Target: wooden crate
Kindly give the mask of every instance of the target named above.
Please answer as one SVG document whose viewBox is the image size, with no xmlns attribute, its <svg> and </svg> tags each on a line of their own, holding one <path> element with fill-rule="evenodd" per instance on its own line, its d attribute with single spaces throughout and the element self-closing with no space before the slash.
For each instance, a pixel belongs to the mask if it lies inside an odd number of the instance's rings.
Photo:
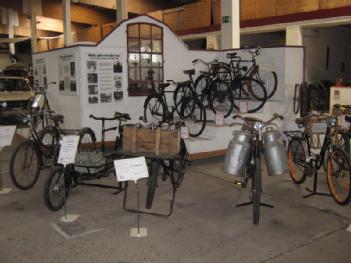
<svg viewBox="0 0 351 263">
<path fill-rule="evenodd" d="M 138 128 L 135 126 L 129 127 L 128 126 L 123 128 L 123 151 L 129 152 L 133 152 L 148 153 L 159 155 L 174 155 L 178 154 L 180 147 L 180 131 L 178 130 L 170 131 L 172 130 L 162 130 L 161 128 L 155 129 L 151 129 L 142 127 Z"/>
</svg>

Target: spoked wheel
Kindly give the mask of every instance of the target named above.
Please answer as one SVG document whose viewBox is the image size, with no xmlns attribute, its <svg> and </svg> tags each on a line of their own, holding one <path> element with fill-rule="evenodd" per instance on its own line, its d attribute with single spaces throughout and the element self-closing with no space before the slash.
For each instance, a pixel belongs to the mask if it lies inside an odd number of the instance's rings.
<svg viewBox="0 0 351 263">
<path fill-rule="evenodd" d="M 181 115 L 185 120 L 184 121 L 189 130 L 189 135 L 193 137 L 197 137 L 198 136 L 202 133 L 205 128 L 206 124 L 206 112 L 205 108 L 201 102 L 196 98 L 192 97 L 188 98 L 186 98 L 182 106 Z M 187 115 L 187 118 L 183 117 Z"/>
<path fill-rule="evenodd" d="M 234 97 L 231 88 L 229 84 L 222 80 L 218 80 L 211 83 L 209 96 L 210 106 L 210 107 L 213 111 L 215 113 L 220 111 L 224 113 L 224 117 L 226 118 L 227 117 L 232 113 L 234 105 Z"/>
<path fill-rule="evenodd" d="M 146 98 L 144 105 L 144 117 L 145 121 L 154 123 L 158 123 L 164 120 L 165 112 L 165 108 L 166 108 L 161 97 L 156 95 L 151 95 Z"/>
<path fill-rule="evenodd" d="M 191 90 L 189 86 L 185 84 L 178 84 L 173 94 L 173 98 L 174 104 L 175 109 L 179 116 L 181 113 L 181 111 L 182 105 L 185 99 L 192 96 Z"/>
<path fill-rule="evenodd" d="M 12 183 L 20 190 L 27 190 L 33 187 L 38 179 L 40 173 L 41 167 L 41 163 L 40 156 L 38 150 L 35 145 L 31 141 L 27 140 L 18 145 L 11 157 L 10 160 L 9 172 Z"/>
<path fill-rule="evenodd" d="M 296 84 L 295 86 L 293 102 L 293 110 L 296 115 L 299 112 L 300 108 L 301 101 L 300 96 L 301 85 L 300 84 Z"/>
<path fill-rule="evenodd" d="M 334 200 L 340 205 L 345 205 L 349 203 L 351 195 L 350 185 L 351 181 L 351 173 L 350 162 L 348 157 L 343 150 L 339 148 L 335 145 L 333 145 L 332 150 L 329 155 L 328 159 L 327 172 L 327 181 L 330 192 Z"/>
<path fill-rule="evenodd" d="M 64 206 L 65 198 L 67 198 L 70 190 L 69 184 L 67 182 L 65 183 L 66 179 L 65 181 L 64 169 L 61 167 L 57 167 L 50 173 L 44 185 L 43 194 L 45 206 L 50 210 L 53 211 L 58 211 Z"/>
<path fill-rule="evenodd" d="M 55 128 L 51 126 L 47 126 L 40 132 L 39 137 L 41 144 L 41 151 L 43 155 L 44 163 L 45 167 L 51 167 L 54 163 L 58 150 L 58 146 L 60 138 L 60 136 Z"/>
<path fill-rule="evenodd" d="M 209 74 L 201 74 L 195 81 L 195 85 L 194 83 L 196 93 L 201 101 L 205 108 L 208 108 L 209 106 L 209 96 L 207 93 L 209 82 Z"/>
<path fill-rule="evenodd" d="M 255 162 L 255 173 L 252 178 L 252 196 L 253 216 L 253 222 L 254 226 L 259 224 L 260 214 L 261 193 L 261 187 L 262 189 L 261 180 L 261 174 L 260 157 L 256 155 Z"/>
<path fill-rule="evenodd" d="M 159 165 L 157 161 L 153 160 L 150 165 L 150 175 L 148 179 L 147 197 L 146 200 L 146 208 L 149 209 L 152 207 L 153 202 L 157 184 L 157 179 L 159 171 Z"/>
<path fill-rule="evenodd" d="M 350 156 L 350 140 L 349 136 L 348 131 L 344 131 L 337 128 L 334 128 L 332 132 L 331 142 L 336 145 L 346 153 L 346 155 Z M 329 156 L 329 152 L 327 151 L 325 154 L 323 163 L 323 167 L 326 172 L 327 170 L 328 160 Z"/>
<path fill-rule="evenodd" d="M 307 146 L 305 141 L 296 138 L 292 138 L 289 143 L 288 148 L 288 165 L 289 173 L 293 182 L 297 184 L 302 184 L 305 180 L 307 175 L 305 169 L 310 166 L 310 164 L 306 162 L 306 156 Z"/>
<path fill-rule="evenodd" d="M 277 79 L 277 75 L 276 72 L 272 71 L 269 71 L 259 68 L 254 75 L 254 78 L 261 82 L 265 88 L 267 92 L 267 99 L 271 98 L 275 93 L 277 88 L 277 83 L 278 83 Z"/>
<path fill-rule="evenodd" d="M 86 127 L 81 130 L 80 130 L 79 134 L 78 151 L 93 152 L 96 148 L 95 141 L 96 143 L 96 137 L 94 131 L 90 128 Z"/>
</svg>

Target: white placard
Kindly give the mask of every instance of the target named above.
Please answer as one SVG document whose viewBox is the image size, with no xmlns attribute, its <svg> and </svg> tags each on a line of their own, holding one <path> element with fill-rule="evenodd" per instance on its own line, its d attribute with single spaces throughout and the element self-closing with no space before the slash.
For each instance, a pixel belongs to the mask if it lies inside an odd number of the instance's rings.
<svg viewBox="0 0 351 263">
<path fill-rule="evenodd" d="M 216 111 L 215 118 L 215 125 L 218 126 L 223 126 L 224 124 L 224 112 L 218 111 L 217 113 Z"/>
<path fill-rule="evenodd" d="M 248 102 L 246 101 L 240 101 L 239 104 L 239 112 L 243 113 L 247 113 L 248 111 Z"/>
<path fill-rule="evenodd" d="M 0 126 L 0 148 L 10 145 L 11 145 L 12 140 L 16 129 L 16 126 Z"/>
<path fill-rule="evenodd" d="M 189 137 L 189 128 L 184 126 L 182 127 L 181 128 L 181 138 L 184 139 L 188 139 Z"/>
<path fill-rule="evenodd" d="M 69 164 L 73 164 L 75 161 L 76 154 L 79 140 L 79 136 L 77 135 L 69 135 L 71 136 L 66 136 L 62 138 L 61 144 L 58 161 L 58 163 L 63 165 L 65 166 Z"/>
<path fill-rule="evenodd" d="M 134 181 L 135 183 L 141 178 L 145 178 L 149 177 L 148 171 L 145 159 L 145 157 L 135 157 L 137 158 L 132 158 L 117 160 L 114 161 L 115 171 L 116 169 L 116 175 L 118 182 L 127 181 Z"/>
</svg>

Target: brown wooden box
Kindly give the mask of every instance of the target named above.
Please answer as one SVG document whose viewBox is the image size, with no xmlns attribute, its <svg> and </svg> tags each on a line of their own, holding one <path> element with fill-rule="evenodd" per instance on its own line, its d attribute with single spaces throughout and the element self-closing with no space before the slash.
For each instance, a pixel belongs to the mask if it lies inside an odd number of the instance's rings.
<svg viewBox="0 0 351 263">
<path fill-rule="evenodd" d="M 145 127 L 138 128 L 135 126 L 127 126 L 123 128 L 123 151 L 129 152 L 133 152 L 148 153 L 159 155 L 174 155 L 178 154 L 180 146 L 180 130 L 162 130 L 161 128 L 155 129 L 143 128 Z"/>
</svg>

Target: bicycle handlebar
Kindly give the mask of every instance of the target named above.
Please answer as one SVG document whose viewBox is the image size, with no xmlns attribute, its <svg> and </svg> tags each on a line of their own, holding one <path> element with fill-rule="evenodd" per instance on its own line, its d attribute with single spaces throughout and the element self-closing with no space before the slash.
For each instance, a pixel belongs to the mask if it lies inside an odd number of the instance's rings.
<svg viewBox="0 0 351 263">
<path fill-rule="evenodd" d="M 92 114 L 89 115 L 89 118 L 91 118 L 95 120 L 99 120 L 103 121 L 108 120 L 118 120 L 116 119 L 123 121 L 123 119 L 128 120 L 130 120 L 131 119 L 129 114 L 127 113 L 125 113 L 115 112 L 115 116 L 113 117 L 97 117 Z"/>
<path fill-rule="evenodd" d="M 205 60 L 200 59 L 196 59 L 192 61 L 192 64 L 196 64 L 200 63 L 206 65 L 208 67 L 210 67 L 211 64 L 216 63 L 219 61 L 215 59 L 215 60 L 208 62 L 203 61 Z"/>
<path fill-rule="evenodd" d="M 280 119 L 282 120 L 284 119 L 283 116 L 280 115 L 276 113 L 274 113 L 272 118 L 265 122 L 257 118 L 251 117 L 243 117 L 240 115 L 234 115 L 233 118 L 234 119 L 238 118 L 242 120 L 246 123 L 254 123 L 259 122 L 263 124 L 264 125 L 271 123 L 276 119 Z"/>
</svg>

